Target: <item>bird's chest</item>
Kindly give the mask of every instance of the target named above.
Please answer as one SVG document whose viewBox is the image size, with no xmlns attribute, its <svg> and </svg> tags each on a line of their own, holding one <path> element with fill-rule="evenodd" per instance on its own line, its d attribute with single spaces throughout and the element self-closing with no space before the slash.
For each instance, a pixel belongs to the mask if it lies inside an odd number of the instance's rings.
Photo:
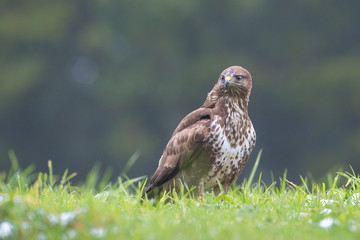
<svg viewBox="0 0 360 240">
<path fill-rule="evenodd" d="M 212 147 L 212 159 L 213 161 L 212 166 L 208 175 L 208 185 L 216 184 L 216 179 L 223 181 L 232 181 L 234 177 L 244 166 L 255 143 L 255 132 L 251 123 L 245 116 L 238 112 L 230 112 L 225 120 L 219 116 L 215 116 L 211 124 L 210 129 L 209 145 Z"/>
</svg>

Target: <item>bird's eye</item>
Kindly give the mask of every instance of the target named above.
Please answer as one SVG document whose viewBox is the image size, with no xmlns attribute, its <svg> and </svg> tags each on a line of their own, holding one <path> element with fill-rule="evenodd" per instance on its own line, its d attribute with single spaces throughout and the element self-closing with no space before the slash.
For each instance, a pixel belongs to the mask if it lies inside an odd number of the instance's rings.
<svg viewBox="0 0 360 240">
<path fill-rule="evenodd" d="M 238 80 L 240 80 L 244 78 L 244 75 L 235 75 L 235 78 Z"/>
<path fill-rule="evenodd" d="M 220 77 L 223 82 L 225 79 L 225 78 L 222 74 Z"/>
</svg>

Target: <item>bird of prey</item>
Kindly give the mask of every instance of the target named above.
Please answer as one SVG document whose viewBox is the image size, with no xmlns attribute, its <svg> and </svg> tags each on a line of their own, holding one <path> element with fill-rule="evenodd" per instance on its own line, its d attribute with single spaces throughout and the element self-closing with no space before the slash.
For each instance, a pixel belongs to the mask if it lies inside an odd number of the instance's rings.
<svg viewBox="0 0 360 240">
<path fill-rule="evenodd" d="M 151 198 L 172 190 L 179 191 L 181 185 L 185 184 L 189 189 L 195 187 L 196 196 L 202 196 L 206 190 L 212 190 L 218 195 L 221 191 L 220 183 L 225 193 L 229 190 L 231 183 L 237 179 L 245 166 L 256 141 L 256 134 L 248 114 L 248 106 L 249 98 L 252 87 L 252 77 L 247 70 L 239 66 L 231 66 L 221 73 L 213 89 L 209 92 L 205 101 L 201 107 L 188 114 L 179 124 L 173 133 L 163 152 L 157 168 L 145 190 L 145 195 Z"/>
</svg>

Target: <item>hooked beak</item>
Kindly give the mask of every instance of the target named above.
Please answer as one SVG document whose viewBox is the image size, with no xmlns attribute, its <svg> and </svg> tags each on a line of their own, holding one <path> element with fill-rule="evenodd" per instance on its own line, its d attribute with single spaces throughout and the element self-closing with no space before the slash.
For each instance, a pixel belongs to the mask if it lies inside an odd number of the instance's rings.
<svg viewBox="0 0 360 240">
<path fill-rule="evenodd" d="M 228 87 L 231 83 L 232 85 L 232 77 L 228 76 L 225 77 L 225 83 L 224 81 L 225 87 Z"/>
</svg>

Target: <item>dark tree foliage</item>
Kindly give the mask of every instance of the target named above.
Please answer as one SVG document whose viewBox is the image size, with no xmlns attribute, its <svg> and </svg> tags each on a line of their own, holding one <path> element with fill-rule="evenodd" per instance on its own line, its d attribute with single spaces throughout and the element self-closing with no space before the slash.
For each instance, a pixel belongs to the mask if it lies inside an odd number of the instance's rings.
<svg viewBox="0 0 360 240">
<path fill-rule="evenodd" d="M 264 149 L 260 170 L 268 177 L 271 171 L 277 176 L 287 168 L 291 177 L 312 173 L 317 179 L 329 171 L 351 164 L 356 170 L 360 170 L 360 27 L 360 2 L 356 0 L 346 1 L 255 1 L 251 0 L 237 1 L 169 1 L 165 0 L 143 1 L 92 1 L 78 0 L 56 1 L 8 1 L 0 2 L 0 172 L 9 168 L 8 149 L 14 149 L 23 167 L 35 163 L 38 170 L 44 170 L 48 159 L 53 160 L 57 172 L 67 168 L 80 173 L 80 180 L 96 161 L 115 170 L 117 175 L 133 153 L 138 151 L 142 154 L 129 174 L 133 177 L 152 173 L 164 146 L 178 122 L 187 113 L 200 106 L 222 70 L 231 65 L 242 65 L 252 73 L 254 81 L 253 92 L 250 103 L 250 114 L 257 132 L 258 143 L 250 162 L 260 148 Z"/>
</svg>

